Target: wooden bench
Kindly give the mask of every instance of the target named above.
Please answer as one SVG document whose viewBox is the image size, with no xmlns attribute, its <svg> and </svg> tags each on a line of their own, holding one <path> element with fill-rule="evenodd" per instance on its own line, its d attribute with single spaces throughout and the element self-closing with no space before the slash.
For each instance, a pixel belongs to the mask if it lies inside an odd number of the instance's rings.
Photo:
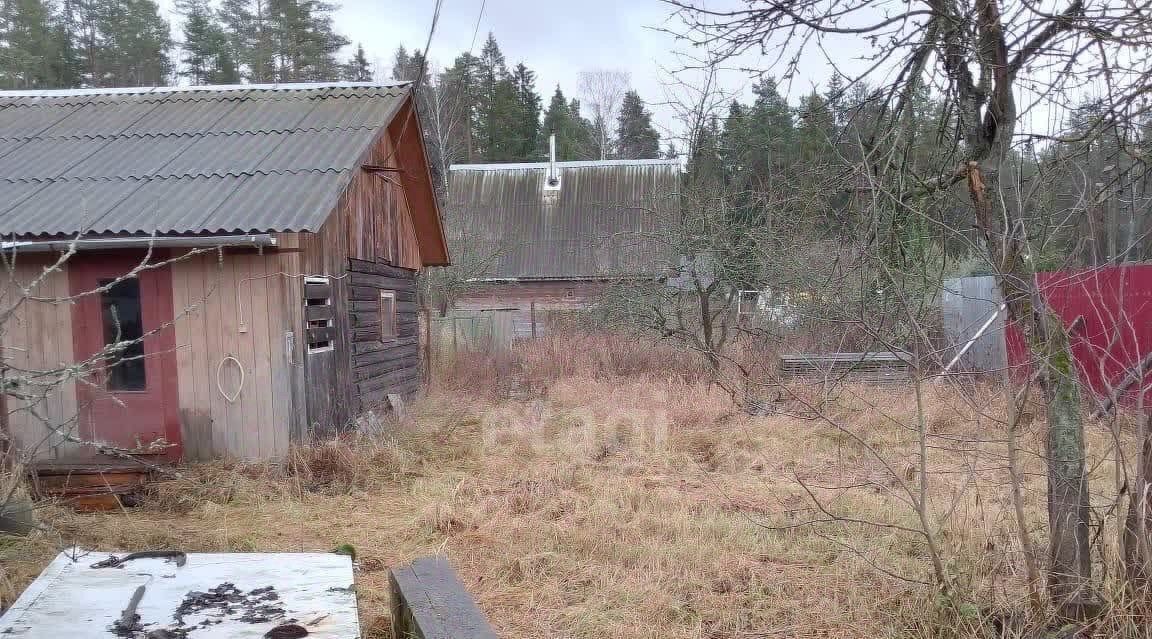
<svg viewBox="0 0 1152 639">
<path fill-rule="evenodd" d="M 836 379 L 849 379 L 853 381 L 883 382 L 893 382 L 906 381 L 911 377 L 913 359 L 910 353 L 897 351 L 891 352 L 800 354 L 781 355 L 779 373 L 782 378 L 811 377 L 826 377 Z"/>
<path fill-rule="evenodd" d="M 496 635 L 447 560 L 439 557 L 426 557 L 390 570 L 391 610 L 394 639 L 496 639 Z"/>
</svg>

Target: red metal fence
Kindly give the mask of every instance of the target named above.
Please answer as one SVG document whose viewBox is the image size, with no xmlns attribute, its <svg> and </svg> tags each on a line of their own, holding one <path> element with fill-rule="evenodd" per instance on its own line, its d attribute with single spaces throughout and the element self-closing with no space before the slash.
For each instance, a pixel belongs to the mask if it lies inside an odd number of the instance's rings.
<svg viewBox="0 0 1152 639">
<path fill-rule="evenodd" d="M 1108 397 L 1119 382 L 1136 369 L 1141 361 L 1152 349 L 1152 265 L 1139 264 L 1097 268 L 1084 271 L 1065 271 L 1037 274 L 1037 283 L 1047 303 L 1062 319 L 1066 327 L 1071 327 L 1079 317 L 1083 322 L 1069 339 L 1082 382 L 1100 397 Z M 1009 365 L 1021 371 L 1030 369 L 1029 356 L 1019 331 L 1010 327 L 1006 332 Z M 1122 395 L 1121 402 L 1129 405 L 1137 403 L 1143 390 L 1145 406 L 1152 406 L 1152 396 L 1149 396 L 1152 374 L 1147 374 Z"/>
</svg>

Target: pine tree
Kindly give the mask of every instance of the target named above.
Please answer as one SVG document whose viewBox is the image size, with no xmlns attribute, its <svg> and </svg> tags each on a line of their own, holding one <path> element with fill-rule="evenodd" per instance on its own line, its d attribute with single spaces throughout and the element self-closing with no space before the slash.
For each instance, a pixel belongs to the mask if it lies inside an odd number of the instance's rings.
<svg viewBox="0 0 1152 639">
<path fill-rule="evenodd" d="M 622 159 L 648 159 L 657 158 L 660 152 L 659 135 L 651 123 L 651 116 L 637 92 L 630 89 L 624 96 L 618 119 L 617 146 L 617 156 Z"/>
<path fill-rule="evenodd" d="M 76 0 L 68 5 L 75 22 L 74 31 L 79 46 L 78 55 L 83 83 L 97 87 L 156 86 L 166 84 L 172 74 L 173 66 L 168 54 L 172 46 L 169 24 L 159 15 L 158 5 L 152 0 Z"/>
<path fill-rule="evenodd" d="M 237 61 L 241 77 L 249 82 L 258 83 L 266 83 L 275 81 L 274 51 L 272 22 L 269 12 L 268 0 L 222 0 L 219 12 L 220 18 L 233 55 Z"/>
<path fill-rule="evenodd" d="M 362 44 L 358 44 L 355 53 L 342 68 L 342 79 L 346 81 L 357 82 L 368 82 L 373 80 L 373 75 L 370 63 L 368 61 L 364 50 Z"/>
<path fill-rule="evenodd" d="M 239 72 L 223 27 L 218 20 L 215 12 L 206 0 L 177 0 L 176 7 L 184 16 L 182 48 L 184 52 L 181 61 L 184 65 L 181 75 L 188 78 L 192 84 L 233 84 L 239 82 Z"/>
<path fill-rule="evenodd" d="M 73 86 L 77 81 L 68 33 L 62 20 L 44 0 L 0 0 L 0 87 L 11 89 L 31 89 Z"/>
</svg>

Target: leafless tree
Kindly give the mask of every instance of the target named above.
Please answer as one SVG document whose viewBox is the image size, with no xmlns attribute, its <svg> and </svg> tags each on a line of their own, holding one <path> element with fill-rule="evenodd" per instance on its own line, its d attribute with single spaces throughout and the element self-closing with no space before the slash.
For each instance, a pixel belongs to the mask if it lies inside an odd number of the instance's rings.
<svg viewBox="0 0 1152 639">
<path fill-rule="evenodd" d="M 1013 157 L 1013 146 L 1025 136 L 1035 140 L 1044 134 L 1022 130 L 1021 123 L 1034 104 L 1055 105 L 1093 83 L 1103 87 L 1105 114 L 1100 126 L 1129 121 L 1146 107 L 1140 98 L 1152 83 L 1152 71 L 1142 60 L 1152 41 L 1146 3 L 1113 5 L 1075 0 L 1053 10 L 1030 3 L 1008 6 L 996 0 L 920 0 L 910 3 L 851 0 L 802 0 L 788 4 L 753 2 L 734 10 L 716 10 L 688 0 L 667 0 L 683 20 L 680 36 L 698 45 L 708 45 L 730 59 L 751 51 L 775 52 L 788 73 L 794 73 L 801 55 L 816 55 L 834 39 L 853 47 L 871 64 L 852 81 L 887 75 L 893 79 L 884 95 L 879 129 L 891 129 L 909 107 L 917 91 L 930 87 L 946 99 L 960 143 L 935 175 L 923 177 L 919 191 L 925 193 L 962 183 L 967 185 L 975 226 L 999 279 L 1012 321 L 1020 327 L 1042 371 L 1040 380 L 1048 406 L 1049 523 L 1051 530 L 1048 590 L 1062 616 L 1081 619 L 1093 609 L 1093 593 L 1088 492 L 1079 383 L 1068 353 L 1068 335 L 1036 290 L 1030 256 L 1031 231 L 1016 210 L 1006 204 L 1001 187 Z"/>
<path fill-rule="evenodd" d="M 599 151 L 600 159 L 607 159 L 612 152 L 614 128 L 623 99 L 630 86 L 630 74 L 622 70 L 599 69 L 581 72 L 578 77 L 578 88 L 591 117 L 594 137 Z"/>
</svg>

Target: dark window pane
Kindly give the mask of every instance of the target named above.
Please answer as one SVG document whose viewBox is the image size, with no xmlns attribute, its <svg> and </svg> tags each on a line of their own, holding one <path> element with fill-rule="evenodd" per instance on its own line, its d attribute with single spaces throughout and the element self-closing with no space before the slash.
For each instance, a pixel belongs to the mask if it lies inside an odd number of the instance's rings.
<svg viewBox="0 0 1152 639">
<path fill-rule="evenodd" d="M 107 389 L 112 390 L 140 391 L 146 389 L 146 379 L 143 342 L 139 341 L 143 334 L 139 280 L 133 278 L 121 281 L 102 293 L 102 318 L 105 345 L 129 341 L 133 341 L 107 359 Z M 107 286 L 112 280 L 103 280 L 101 286 Z"/>
</svg>

